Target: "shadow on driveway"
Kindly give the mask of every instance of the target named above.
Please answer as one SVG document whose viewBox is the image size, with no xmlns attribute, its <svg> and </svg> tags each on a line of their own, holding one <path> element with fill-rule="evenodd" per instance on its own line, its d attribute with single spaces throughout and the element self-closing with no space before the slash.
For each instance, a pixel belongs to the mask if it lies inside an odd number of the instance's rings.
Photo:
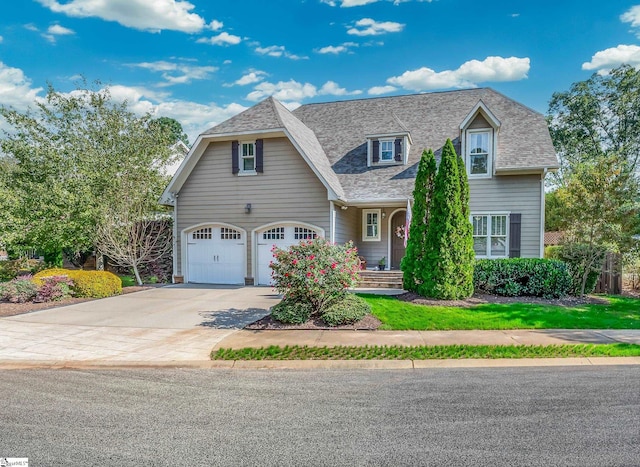
<svg viewBox="0 0 640 467">
<path fill-rule="evenodd" d="M 199 326 L 221 329 L 242 329 L 246 326 L 260 319 L 269 314 L 269 310 L 260 308 L 238 309 L 231 308 L 231 309 L 224 310 L 213 312 L 200 312 L 203 322 Z"/>
</svg>

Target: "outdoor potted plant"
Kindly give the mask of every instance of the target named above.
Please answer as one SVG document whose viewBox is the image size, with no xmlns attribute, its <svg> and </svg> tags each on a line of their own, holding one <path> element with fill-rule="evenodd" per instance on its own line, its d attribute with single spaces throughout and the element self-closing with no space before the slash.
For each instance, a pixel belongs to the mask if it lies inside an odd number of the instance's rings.
<svg viewBox="0 0 640 467">
<path fill-rule="evenodd" d="M 381 271 L 385 270 L 386 264 L 386 257 L 382 257 L 378 262 L 378 269 Z"/>
</svg>

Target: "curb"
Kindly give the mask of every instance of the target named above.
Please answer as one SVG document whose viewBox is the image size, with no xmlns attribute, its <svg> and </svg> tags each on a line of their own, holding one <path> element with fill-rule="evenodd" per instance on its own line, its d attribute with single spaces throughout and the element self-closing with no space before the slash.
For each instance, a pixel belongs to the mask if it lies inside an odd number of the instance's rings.
<svg viewBox="0 0 640 467">
<path fill-rule="evenodd" d="M 532 367 L 589 366 L 640 365 L 640 357 L 574 357 L 568 358 L 498 359 L 455 359 L 433 360 L 265 360 L 233 361 L 229 360 L 169 361 L 160 362 L 146 361 L 0 361 L 0 370 L 52 369 L 56 370 L 73 369 L 97 370 L 114 369 L 153 369 L 158 368 L 181 369 L 232 369 L 237 370 L 270 369 L 305 370 L 322 369 L 334 370 L 351 369 L 381 370 L 447 368 L 487 368 Z"/>
</svg>

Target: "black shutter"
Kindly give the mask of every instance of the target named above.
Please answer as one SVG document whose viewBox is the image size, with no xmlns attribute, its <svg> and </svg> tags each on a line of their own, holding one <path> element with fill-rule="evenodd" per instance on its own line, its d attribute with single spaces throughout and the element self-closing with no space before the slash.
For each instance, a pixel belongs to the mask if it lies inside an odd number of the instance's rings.
<svg viewBox="0 0 640 467">
<path fill-rule="evenodd" d="M 509 245 L 509 258 L 516 258 L 520 257 L 521 253 L 521 214 L 516 214 L 512 213 L 510 216 L 510 222 Z"/>
<path fill-rule="evenodd" d="M 377 140 L 373 140 L 372 143 L 372 162 L 374 163 L 378 163 L 379 161 L 379 141 Z"/>
<path fill-rule="evenodd" d="M 261 173 L 263 173 L 263 139 L 257 139 L 256 142 L 256 172 Z"/>
<path fill-rule="evenodd" d="M 233 141 L 232 144 L 232 174 L 238 174 L 239 172 L 239 142 L 237 141 Z"/>
<path fill-rule="evenodd" d="M 395 141 L 395 161 L 397 162 L 401 162 L 403 161 L 402 146 L 402 139 L 400 138 L 396 138 Z"/>
</svg>

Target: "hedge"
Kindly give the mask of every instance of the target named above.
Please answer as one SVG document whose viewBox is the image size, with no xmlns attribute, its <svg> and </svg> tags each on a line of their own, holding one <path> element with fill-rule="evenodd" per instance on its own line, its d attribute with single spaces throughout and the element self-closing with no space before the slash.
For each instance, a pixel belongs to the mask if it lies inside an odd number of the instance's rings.
<svg viewBox="0 0 640 467">
<path fill-rule="evenodd" d="M 533 258 L 510 258 L 493 260 L 485 259 L 477 260 L 474 269 L 474 287 L 476 291 L 503 296 L 537 296 L 547 298 L 557 298 L 568 295 L 571 289 L 571 277 L 567 266 L 563 261 Z"/>
<path fill-rule="evenodd" d="M 59 276 L 67 276 L 72 280 L 74 284 L 72 288 L 74 296 L 80 297 L 97 298 L 102 298 L 122 294 L 122 283 L 119 277 L 112 273 L 105 271 L 97 271 L 71 270 L 59 268 L 51 268 L 42 271 L 33 276 L 33 280 L 38 286 L 43 283 L 42 279 L 46 277 Z"/>
</svg>

